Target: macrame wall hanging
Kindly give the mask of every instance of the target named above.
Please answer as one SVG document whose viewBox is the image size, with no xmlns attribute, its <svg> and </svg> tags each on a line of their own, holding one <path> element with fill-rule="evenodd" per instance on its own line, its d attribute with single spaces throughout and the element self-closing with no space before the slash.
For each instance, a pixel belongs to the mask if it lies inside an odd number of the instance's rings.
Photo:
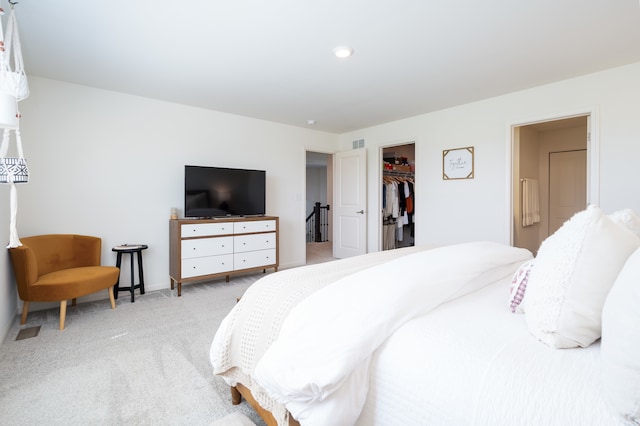
<svg viewBox="0 0 640 426">
<path fill-rule="evenodd" d="M 2 18 L 5 14 L 4 10 L 0 7 L 0 127 L 3 131 L 2 142 L 0 146 L 0 183 L 10 184 L 10 236 L 8 248 L 16 247 L 22 245 L 19 239 L 17 229 L 17 183 L 27 183 L 29 176 L 27 165 L 23 152 L 19 125 L 20 121 L 19 102 L 29 96 L 29 91 L 26 73 L 24 67 L 14 7 L 16 3 L 9 1 L 11 9 L 4 32 L 2 26 Z M 15 136 L 17 157 L 10 156 L 9 151 L 13 134 Z"/>
</svg>

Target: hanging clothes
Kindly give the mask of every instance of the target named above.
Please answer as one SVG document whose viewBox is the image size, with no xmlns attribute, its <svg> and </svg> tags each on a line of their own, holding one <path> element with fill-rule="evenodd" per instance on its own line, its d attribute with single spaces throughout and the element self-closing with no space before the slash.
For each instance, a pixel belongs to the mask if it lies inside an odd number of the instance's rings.
<svg viewBox="0 0 640 426">
<path fill-rule="evenodd" d="M 399 209 L 398 190 L 398 186 L 397 182 L 391 181 L 385 183 L 386 191 L 386 206 L 384 210 L 384 217 L 390 216 L 394 218 L 399 217 Z"/>
<path fill-rule="evenodd" d="M 383 177 L 382 194 L 383 200 L 382 204 L 383 224 L 383 249 L 397 248 L 399 246 L 413 245 L 412 241 L 407 244 L 400 244 L 406 240 L 405 235 L 405 227 L 409 226 L 409 232 L 412 239 L 413 237 L 413 220 L 415 208 L 413 190 L 413 179 L 407 176 L 385 175 Z"/>
<path fill-rule="evenodd" d="M 411 207 L 410 218 L 410 237 L 413 238 L 415 237 L 415 224 L 414 226 L 415 220 L 414 222 L 415 216 L 414 212 L 415 210 L 415 195 L 414 188 L 415 190 L 415 185 L 413 180 L 408 180 L 409 191 L 411 195 L 410 196 L 412 208 Z"/>
<path fill-rule="evenodd" d="M 410 184 L 409 180 L 405 181 L 405 193 L 407 212 L 409 215 L 413 214 L 413 194 L 410 185 Z"/>
</svg>

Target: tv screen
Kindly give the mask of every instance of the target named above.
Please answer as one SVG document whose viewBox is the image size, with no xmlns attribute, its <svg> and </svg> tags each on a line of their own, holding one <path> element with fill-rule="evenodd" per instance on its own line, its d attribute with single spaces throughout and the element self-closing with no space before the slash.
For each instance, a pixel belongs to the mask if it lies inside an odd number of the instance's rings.
<svg viewBox="0 0 640 426">
<path fill-rule="evenodd" d="M 212 217 L 235 216 L 265 215 L 266 172 L 262 170 L 254 170 L 185 165 L 185 206 L 184 211 L 185 217 Z"/>
</svg>

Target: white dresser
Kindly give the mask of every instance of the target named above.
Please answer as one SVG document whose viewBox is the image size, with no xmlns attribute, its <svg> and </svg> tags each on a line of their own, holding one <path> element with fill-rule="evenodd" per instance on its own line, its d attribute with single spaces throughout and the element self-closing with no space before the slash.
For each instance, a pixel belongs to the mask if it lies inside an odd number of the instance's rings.
<svg viewBox="0 0 640 426">
<path fill-rule="evenodd" d="M 271 269 L 278 270 L 278 217 L 265 216 L 263 217 L 210 219 L 196 219 L 170 220 L 170 273 L 171 289 L 177 283 L 178 296 L 181 296 L 182 282 L 201 281 L 226 275 L 227 282 L 234 273 Z"/>
</svg>

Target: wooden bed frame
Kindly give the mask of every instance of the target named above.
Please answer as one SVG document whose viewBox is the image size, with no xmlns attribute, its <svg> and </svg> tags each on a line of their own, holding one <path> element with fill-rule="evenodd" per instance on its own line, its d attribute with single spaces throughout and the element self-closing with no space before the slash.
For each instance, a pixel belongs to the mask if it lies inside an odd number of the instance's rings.
<svg viewBox="0 0 640 426">
<path fill-rule="evenodd" d="M 249 389 L 242 384 L 238 383 L 235 387 L 230 387 L 231 393 L 232 404 L 236 405 L 240 404 L 243 396 L 248 403 L 259 415 L 265 422 L 269 426 L 277 426 L 277 423 L 271 412 L 261 407 L 252 395 Z M 289 415 L 289 426 L 300 426 L 299 422 Z"/>
</svg>

